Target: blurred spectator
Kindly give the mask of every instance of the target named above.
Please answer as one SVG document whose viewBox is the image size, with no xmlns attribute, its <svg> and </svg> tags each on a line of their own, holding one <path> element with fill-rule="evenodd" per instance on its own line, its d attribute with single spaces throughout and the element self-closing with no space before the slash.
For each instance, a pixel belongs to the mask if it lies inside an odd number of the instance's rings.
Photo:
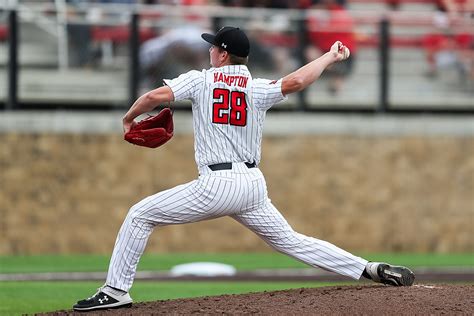
<svg viewBox="0 0 474 316">
<path fill-rule="evenodd" d="M 102 54 L 101 49 L 93 41 L 93 32 L 95 23 L 99 23 L 102 19 L 104 14 L 101 9 L 97 8 L 92 9 L 87 6 L 89 4 L 133 4 L 138 3 L 138 0 L 66 0 L 69 9 L 68 12 L 68 16 L 69 22 L 67 26 L 69 45 L 70 66 L 75 67 L 83 67 L 96 66 Z M 116 15 L 115 18 L 123 18 L 123 15 Z M 126 11 L 124 14 L 128 14 Z"/>
<path fill-rule="evenodd" d="M 455 36 L 455 39 L 457 47 L 457 57 L 459 62 L 460 68 L 461 82 L 471 85 L 474 81 L 474 32 L 471 27 L 463 32 L 460 33 Z"/>
<path fill-rule="evenodd" d="M 94 0 L 90 1 L 92 2 L 96 2 L 106 4 L 134 4 L 139 2 L 136 0 Z"/>
<path fill-rule="evenodd" d="M 438 10 L 446 13 L 452 17 L 456 15 L 473 14 L 474 12 L 474 0 L 434 0 L 436 6 Z"/>
<path fill-rule="evenodd" d="M 145 4 L 154 4 L 173 5 L 206 5 L 208 2 L 208 0 L 143 0 L 144 5 Z"/>
<path fill-rule="evenodd" d="M 85 0 L 66 0 L 66 2 L 69 6 L 68 13 L 68 20 L 70 21 L 67 26 L 68 38 L 68 46 L 70 59 L 69 60 L 70 66 L 75 67 L 82 67 L 90 65 L 94 59 L 94 55 L 91 42 L 91 27 L 84 20 L 83 15 L 80 11 L 82 4 L 86 4 L 91 1 Z"/>
<path fill-rule="evenodd" d="M 467 79 L 472 80 L 473 64 L 474 35 L 469 15 L 472 14 L 472 6 L 474 1 L 470 0 L 435 0 L 437 12 L 433 21 L 433 31 L 429 33 L 424 37 L 423 42 L 429 68 L 426 75 L 431 78 L 435 78 L 442 72 L 451 69 L 458 71 L 461 82 Z"/>
<path fill-rule="evenodd" d="M 281 9 L 296 8 L 300 7 L 299 1 L 291 0 L 221 0 L 220 3 L 225 6 L 238 7 L 253 7 L 268 8 Z"/>
<path fill-rule="evenodd" d="M 385 0 L 385 2 L 390 9 L 393 10 L 399 10 L 402 3 L 402 0 Z"/>
<path fill-rule="evenodd" d="M 146 41 L 140 48 L 140 67 L 142 74 L 142 88 L 147 89 L 159 86 L 165 78 L 173 78 L 183 72 L 183 69 L 201 69 L 206 68 L 209 64 L 209 45 L 201 39 L 201 34 L 208 31 L 194 26 L 190 25 L 179 28 L 172 29 L 153 39 Z"/>
<path fill-rule="evenodd" d="M 268 1 L 266 0 L 257 0 L 253 1 L 249 0 L 220 0 L 221 4 L 225 6 L 238 7 L 264 7 L 266 6 Z"/>
<path fill-rule="evenodd" d="M 300 7 L 308 8 L 312 6 L 313 7 L 323 7 L 326 5 L 326 1 L 322 0 L 301 0 L 300 3 Z M 336 0 L 332 2 L 343 7 L 345 7 L 347 4 L 347 0 Z"/>
<path fill-rule="evenodd" d="M 312 45 L 306 51 L 306 59 L 312 60 L 318 57 L 323 52 L 329 51 L 332 44 L 338 40 L 350 49 L 351 53 L 351 57 L 346 60 L 326 69 L 325 76 L 329 78 L 328 91 L 335 96 L 341 89 L 347 76 L 352 72 L 357 53 L 356 40 L 354 30 L 354 21 L 346 9 L 335 0 L 318 0 L 312 8 L 326 10 L 326 14 L 311 15 L 308 19 L 309 40 Z"/>
<path fill-rule="evenodd" d="M 242 7 L 255 7 L 274 8 L 278 9 L 299 8 L 307 8 L 313 5 L 315 5 L 323 1 L 313 0 L 220 0 L 220 3 L 225 6 Z M 348 0 L 336 0 L 338 5 L 345 6 Z"/>
<path fill-rule="evenodd" d="M 254 20 L 247 23 L 248 30 L 247 33 L 251 46 L 249 63 L 248 65 L 253 71 L 276 72 L 280 74 L 287 73 L 294 70 L 294 65 L 291 65 L 291 58 L 289 49 L 281 42 L 285 40 L 285 32 L 288 22 L 284 16 L 282 21 L 276 14 L 273 20 L 268 21 Z"/>
</svg>

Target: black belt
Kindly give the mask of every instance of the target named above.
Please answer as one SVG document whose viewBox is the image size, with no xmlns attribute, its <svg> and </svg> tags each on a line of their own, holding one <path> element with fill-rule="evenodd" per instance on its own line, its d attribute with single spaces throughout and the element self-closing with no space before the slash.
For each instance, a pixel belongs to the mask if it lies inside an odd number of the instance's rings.
<svg viewBox="0 0 474 316">
<path fill-rule="evenodd" d="M 228 170 L 232 169 L 232 163 L 228 162 L 230 163 L 222 163 L 210 165 L 207 166 L 213 171 L 224 170 Z M 254 168 L 256 167 L 256 163 L 255 162 L 249 163 L 250 162 L 245 162 L 245 164 L 247 167 L 248 168 Z"/>
</svg>

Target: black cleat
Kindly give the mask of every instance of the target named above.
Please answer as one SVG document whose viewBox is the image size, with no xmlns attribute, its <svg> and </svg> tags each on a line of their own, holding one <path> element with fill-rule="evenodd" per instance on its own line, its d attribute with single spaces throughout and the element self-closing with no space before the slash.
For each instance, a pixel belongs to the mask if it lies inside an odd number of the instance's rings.
<svg viewBox="0 0 474 316">
<path fill-rule="evenodd" d="M 129 294 L 127 293 L 123 295 L 113 295 L 102 292 L 103 288 L 99 288 L 97 293 L 95 293 L 92 297 L 79 301 L 73 306 L 73 310 L 78 311 L 89 311 L 109 309 L 123 308 L 132 306 L 132 300 Z"/>
<path fill-rule="evenodd" d="M 394 286 L 409 286 L 413 285 L 415 278 L 414 273 L 409 269 L 405 267 L 401 266 L 393 266 L 389 264 L 385 263 L 369 262 L 367 265 L 366 270 L 372 279 L 376 282 Z"/>
</svg>

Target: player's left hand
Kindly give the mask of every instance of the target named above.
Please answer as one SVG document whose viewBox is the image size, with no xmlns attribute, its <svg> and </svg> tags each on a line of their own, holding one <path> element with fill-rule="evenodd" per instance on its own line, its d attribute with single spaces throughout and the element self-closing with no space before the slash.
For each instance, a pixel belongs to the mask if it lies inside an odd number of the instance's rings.
<svg viewBox="0 0 474 316">
<path fill-rule="evenodd" d="M 345 60 L 350 57 L 350 50 L 339 41 L 336 41 L 332 46 L 330 50 L 334 55 L 336 61 L 340 61 Z"/>
<path fill-rule="evenodd" d="M 156 148 L 168 142 L 173 136 L 174 129 L 173 118 L 173 111 L 169 108 L 164 108 L 156 115 L 150 116 L 136 123 L 132 119 L 131 126 L 127 125 L 129 120 L 124 120 L 124 130 L 128 129 L 128 132 L 125 132 L 124 139 L 129 142 L 136 145 L 152 148 Z"/>
</svg>

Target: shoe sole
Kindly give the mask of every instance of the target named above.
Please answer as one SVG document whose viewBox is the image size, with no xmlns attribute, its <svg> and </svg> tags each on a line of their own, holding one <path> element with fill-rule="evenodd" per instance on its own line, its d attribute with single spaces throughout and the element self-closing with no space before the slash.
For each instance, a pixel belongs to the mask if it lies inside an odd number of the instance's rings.
<svg viewBox="0 0 474 316">
<path fill-rule="evenodd" d="M 413 272 L 407 268 L 399 266 L 393 266 L 386 264 L 381 264 L 379 267 L 379 273 L 381 283 L 382 283 L 394 286 L 410 286 L 414 284 L 415 276 Z"/>
<path fill-rule="evenodd" d="M 115 304 L 106 305 L 100 306 L 96 306 L 84 308 L 80 308 L 74 307 L 73 310 L 76 311 L 89 311 L 100 310 L 113 309 L 126 308 L 130 308 L 132 305 L 131 301 L 130 303 L 121 304 L 117 305 L 117 303 Z"/>
</svg>

